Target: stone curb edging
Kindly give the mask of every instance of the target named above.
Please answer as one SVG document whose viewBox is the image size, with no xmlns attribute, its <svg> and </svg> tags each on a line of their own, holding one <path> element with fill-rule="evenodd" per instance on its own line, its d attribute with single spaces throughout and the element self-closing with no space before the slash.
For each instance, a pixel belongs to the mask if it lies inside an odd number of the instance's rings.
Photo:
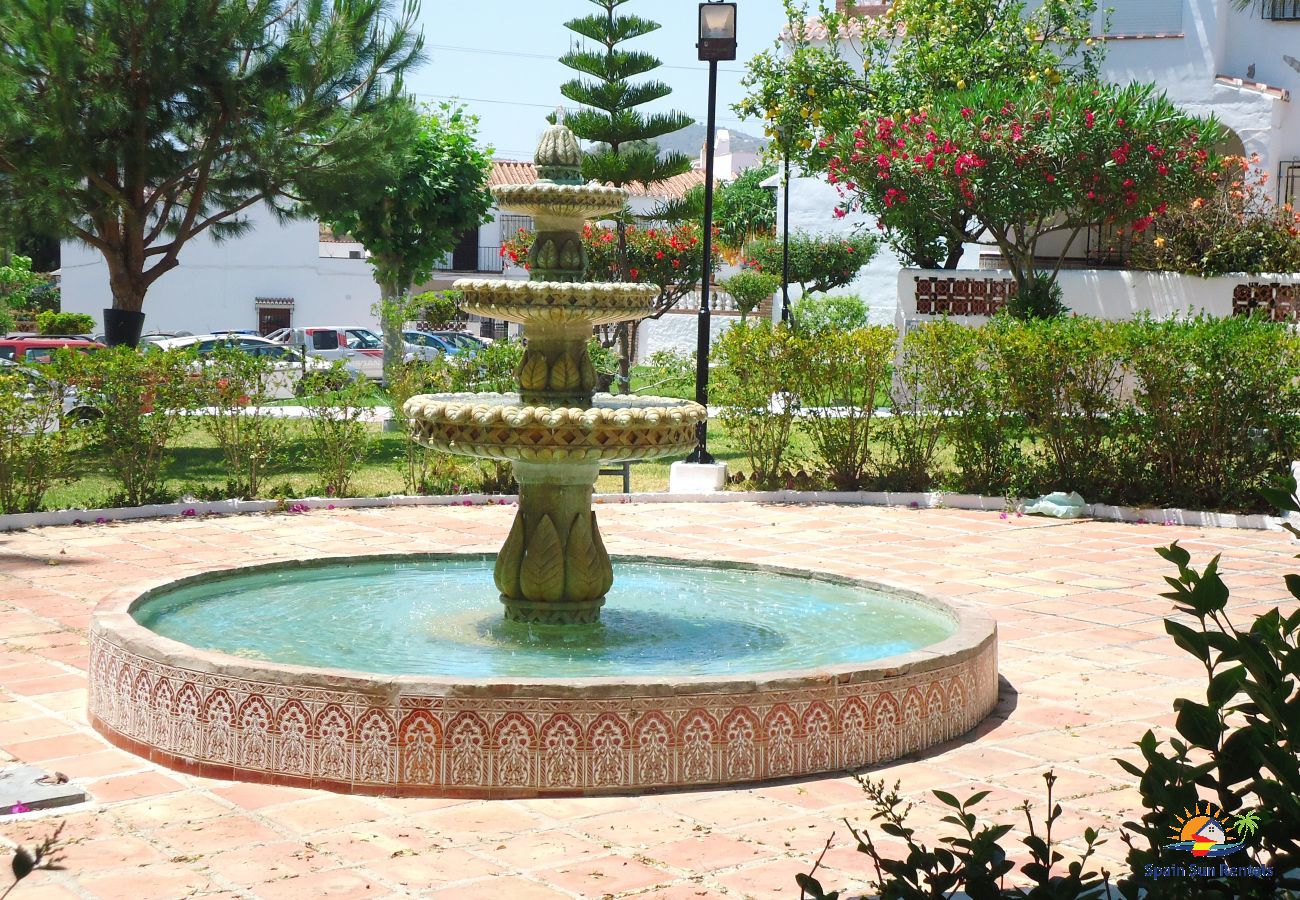
<svg viewBox="0 0 1300 900">
<path fill-rule="evenodd" d="M 294 500 L 243 500 L 199 501 L 97 509 L 71 509 L 18 514 L 0 515 L 0 532 L 61 525 L 95 524 L 138 519 L 279 512 L 300 513 L 318 509 L 414 506 L 464 506 L 513 505 L 517 499 L 514 495 L 465 494 L 459 495 L 334 498 L 307 497 Z M 660 492 L 625 494 L 596 494 L 596 504 L 626 503 L 741 502 L 803 504 L 847 504 L 932 509 L 947 508 L 1004 512 L 1014 512 L 1017 506 L 1006 498 L 941 492 L 852 492 L 783 490 L 779 491 L 726 491 L 698 494 Z M 1098 520 L 1145 524 L 1161 524 L 1253 530 L 1280 530 L 1283 518 L 1261 514 L 1234 514 L 1191 510 L 1124 507 L 1090 503 L 1084 507 L 1084 517 Z"/>
</svg>

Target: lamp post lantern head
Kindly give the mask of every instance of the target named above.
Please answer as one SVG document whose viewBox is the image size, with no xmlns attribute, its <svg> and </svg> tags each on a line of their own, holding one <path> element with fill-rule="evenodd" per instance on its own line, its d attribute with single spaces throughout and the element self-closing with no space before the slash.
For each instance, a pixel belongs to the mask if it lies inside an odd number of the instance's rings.
<svg viewBox="0 0 1300 900">
<path fill-rule="evenodd" d="M 699 61 L 709 61 L 735 60 L 737 55 L 736 2 L 701 2 L 699 6 L 699 40 L 697 44 Z"/>
</svg>

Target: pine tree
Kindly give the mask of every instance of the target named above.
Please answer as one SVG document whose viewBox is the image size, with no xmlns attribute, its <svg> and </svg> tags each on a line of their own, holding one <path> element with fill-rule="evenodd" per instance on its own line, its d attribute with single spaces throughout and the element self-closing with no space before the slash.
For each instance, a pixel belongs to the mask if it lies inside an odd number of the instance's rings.
<svg viewBox="0 0 1300 900">
<path fill-rule="evenodd" d="M 622 44 L 660 29 L 660 24 L 634 15 L 618 15 L 617 10 L 630 0 L 589 0 L 602 11 L 568 21 L 564 27 L 595 43 L 597 48 L 576 47 L 559 59 L 562 64 L 591 78 L 575 78 L 560 86 L 563 96 L 585 107 L 569 115 L 564 122 L 578 137 L 597 145 L 584 156 L 583 175 L 586 179 L 622 187 L 632 183 L 650 185 L 689 171 L 691 162 L 682 154 L 659 155 L 654 139 L 692 125 L 692 119 L 680 112 L 644 113 L 637 108 L 670 95 L 672 88 L 659 80 L 631 81 L 662 66 L 661 60 L 646 52 L 622 49 Z M 620 385 L 623 392 L 629 389 L 628 373 L 631 351 L 631 323 L 619 323 L 615 332 L 620 352 Z M 626 216 L 618 221 L 619 256 L 619 279 L 628 280 L 626 256 Z"/>
</svg>

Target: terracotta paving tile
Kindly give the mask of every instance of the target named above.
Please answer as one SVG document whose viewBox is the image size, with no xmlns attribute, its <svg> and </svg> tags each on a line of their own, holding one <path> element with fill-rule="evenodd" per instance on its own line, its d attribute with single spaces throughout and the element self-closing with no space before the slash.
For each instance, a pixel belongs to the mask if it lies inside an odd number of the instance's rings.
<svg viewBox="0 0 1300 900">
<path fill-rule="evenodd" d="M 4 837 L 31 844 L 61 818 L 67 822 L 69 871 L 36 874 L 22 885 L 25 898 L 118 897 L 173 899 L 198 891 L 205 897 L 420 897 L 601 898 L 612 895 L 675 899 L 798 896 L 793 880 L 837 833 L 822 870 L 827 888 L 863 889 L 871 874 L 840 820 L 868 821 L 871 803 L 852 778 L 834 777 L 732 790 L 631 797 L 504 801 L 363 798 L 178 775 L 103 743 L 86 724 L 87 626 L 91 609 L 113 580 L 137 578 L 141 569 L 172 575 L 201 571 L 212 563 L 415 550 L 495 552 L 515 513 L 511 507 L 414 507 L 279 515 L 141 521 L 10 533 L 0 567 L 0 745 L 6 758 L 47 759 L 88 787 L 93 804 L 62 816 L 10 821 Z M 991 613 L 999 620 L 1002 694 L 996 714 L 964 738 L 867 772 L 917 802 L 911 819 L 932 841 L 945 810 L 929 793 L 939 787 L 963 797 L 985 786 L 995 791 L 980 807 L 996 818 L 1027 796 L 1041 813 L 1044 770 L 1055 768 L 1070 847 L 1088 823 L 1107 831 L 1100 859 L 1113 870 L 1123 865 L 1117 827 L 1142 811 L 1131 779 L 1112 758 L 1137 759 L 1132 743 L 1149 727 L 1167 741 L 1176 696 L 1203 694 L 1203 674 L 1164 633 L 1170 602 L 1159 597 L 1171 568 L 1151 550 L 1178 538 L 1201 566 L 1220 550 L 1237 622 L 1273 605 L 1295 608 L 1280 579 L 1296 567 L 1286 534 L 1094 522 L 998 518 L 995 512 L 736 503 L 602 504 L 600 517 L 610 551 L 701 559 L 766 560 L 918 589 Z"/>
<path fill-rule="evenodd" d="M 246 815 L 234 814 L 171 827 L 157 829 L 151 834 L 152 838 L 182 855 L 203 854 L 229 848 L 276 841 L 279 837 L 276 832 Z"/>
<path fill-rule="evenodd" d="M 535 871 L 532 876 L 549 885 L 570 891 L 582 897 L 599 897 L 664 885 L 676 880 L 678 876 L 658 866 L 647 864 L 644 858 L 640 860 L 616 855 L 606 855 L 593 859 L 584 859 L 553 868 Z"/>
<path fill-rule="evenodd" d="M 594 898 L 602 896 L 598 894 L 577 895 L 518 877 L 492 877 L 485 879 L 465 882 L 454 887 L 445 888 L 422 895 L 431 898 L 443 898 L 443 900 L 466 900 L 466 898 L 491 897 L 511 898 L 509 900 L 570 900 L 574 897 Z"/>
<path fill-rule="evenodd" d="M 157 796 L 181 790 L 185 787 L 174 777 L 163 773 L 161 769 L 142 773 L 118 776 L 93 782 L 87 786 L 89 793 L 97 800 L 104 803 L 109 803 L 120 800 Z"/>
</svg>

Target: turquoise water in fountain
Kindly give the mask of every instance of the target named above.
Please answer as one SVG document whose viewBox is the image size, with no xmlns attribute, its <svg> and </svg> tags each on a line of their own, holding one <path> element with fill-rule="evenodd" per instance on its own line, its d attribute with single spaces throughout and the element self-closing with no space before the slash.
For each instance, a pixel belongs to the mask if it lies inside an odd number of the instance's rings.
<svg viewBox="0 0 1300 900">
<path fill-rule="evenodd" d="M 492 577 L 492 558 L 453 559 L 320 565 L 232 575 L 155 594 L 131 611 L 141 626 L 188 645 L 276 663 L 409 675 L 548 678 L 722 675 L 867 662 L 939 642 L 955 632 L 955 621 L 939 610 L 862 587 L 746 569 L 616 561 L 615 580 L 599 624 L 578 627 L 532 626 L 505 621 Z"/>
</svg>

